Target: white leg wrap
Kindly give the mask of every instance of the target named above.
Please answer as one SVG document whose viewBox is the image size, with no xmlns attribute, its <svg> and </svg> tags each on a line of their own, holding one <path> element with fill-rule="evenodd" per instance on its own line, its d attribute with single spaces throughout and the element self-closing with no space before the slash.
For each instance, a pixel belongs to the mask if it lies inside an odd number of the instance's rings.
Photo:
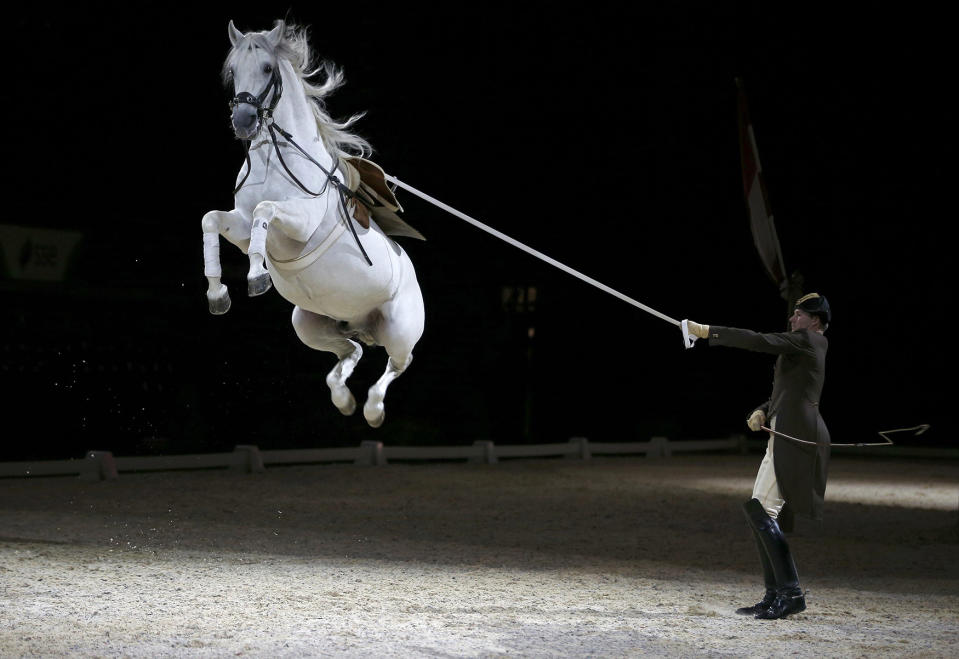
<svg viewBox="0 0 959 659">
<path fill-rule="evenodd" d="M 250 243 L 248 251 L 249 255 L 258 254 L 265 259 L 266 251 L 265 244 L 267 235 L 268 221 L 264 219 L 254 219 L 251 231 Z"/>
<path fill-rule="evenodd" d="M 219 233 L 203 232 L 203 239 L 204 265 L 204 274 L 208 277 L 221 277 L 222 275 L 219 253 Z"/>
</svg>

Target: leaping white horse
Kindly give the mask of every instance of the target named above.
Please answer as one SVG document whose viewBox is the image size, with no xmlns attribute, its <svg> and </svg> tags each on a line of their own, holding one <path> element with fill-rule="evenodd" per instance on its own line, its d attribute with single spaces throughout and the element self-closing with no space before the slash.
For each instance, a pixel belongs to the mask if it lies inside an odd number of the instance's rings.
<svg viewBox="0 0 959 659">
<path fill-rule="evenodd" d="M 384 399 L 388 385 L 410 365 L 413 348 L 424 330 L 424 305 L 415 270 L 408 256 L 360 202 L 376 204 L 393 195 L 384 185 L 381 196 L 351 197 L 358 173 L 345 159 L 370 153 L 369 143 L 348 131 L 358 116 L 337 124 L 324 110 L 323 98 L 343 83 L 342 73 L 329 64 L 322 67 L 327 79 L 316 87 L 308 80 L 320 70 L 312 70 L 306 32 L 278 21 L 271 31 L 242 33 L 229 23 L 232 47 L 224 64 L 224 78 L 233 84 L 232 123 L 236 137 L 249 142 L 248 158 L 238 174 L 233 211 L 209 211 L 202 219 L 205 271 L 209 284 L 207 296 L 211 313 L 224 314 L 231 307 L 228 289 L 221 281 L 218 237 L 222 236 L 249 255 L 248 293 L 252 296 L 266 292 L 272 284 L 283 297 L 295 305 L 291 319 L 298 338 L 310 348 L 334 353 L 339 361 L 326 377 L 334 405 L 346 416 L 355 412 L 356 401 L 346 384 L 363 352 L 360 342 L 384 346 L 389 356 L 385 372 L 370 389 L 363 410 L 367 423 L 377 428 L 385 419 Z M 390 233 L 421 236 L 394 216 L 400 225 Z M 383 172 L 367 161 L 353 159 L 353 164 L 375 174 Z"/>
</svg>

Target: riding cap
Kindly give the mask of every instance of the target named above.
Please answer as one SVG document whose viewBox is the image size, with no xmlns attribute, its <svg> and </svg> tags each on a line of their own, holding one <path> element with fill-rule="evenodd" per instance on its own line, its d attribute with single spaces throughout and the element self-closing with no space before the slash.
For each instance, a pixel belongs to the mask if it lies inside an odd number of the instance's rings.
<svg viewBox="0 0 959 659">
<path fill-rule="evenodd" d="M 800 298 L 796 303 L 796 308 L 808 313 L 819 318 L 824 327 L 830 323 L 831 319 L 831 312 L 829 304 L 826 298 L 816 293 L 810 293 Z"/>
</svg>

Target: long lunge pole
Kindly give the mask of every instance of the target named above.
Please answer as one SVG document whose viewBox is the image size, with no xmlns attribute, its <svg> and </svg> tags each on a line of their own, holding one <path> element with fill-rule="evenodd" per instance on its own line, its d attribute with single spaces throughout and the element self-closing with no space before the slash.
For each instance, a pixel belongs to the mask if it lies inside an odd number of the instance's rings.
<svg viewBox="0 0 959 659">
<path fill-rule="evenodd" d="M 557 268 L 589 284 L 612 295 L 629 304 L 676 326 L 681 326 L 680 322 L 566 265 L 459 211 L 404 182 L 390 175 L 385 175 L 386 180 L 418 196 L 428 202 L 496 237 Z"/>
</svg>

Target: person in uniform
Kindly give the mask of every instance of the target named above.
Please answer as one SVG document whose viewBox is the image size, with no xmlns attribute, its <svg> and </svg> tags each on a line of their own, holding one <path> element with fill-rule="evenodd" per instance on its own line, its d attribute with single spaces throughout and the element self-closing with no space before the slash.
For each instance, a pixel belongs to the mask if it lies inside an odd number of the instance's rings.
<svg viewBox="0 0 959 659">
<path fill-rule="evenodd" d="M 830 451 L 830 436 L 818 409 L 825 376 L 825 358 L 829 342 L 823 334 L 831 321 L 830 307 L 825 297 L 815 292 L 799 298 L 789 320 L 791 331 L 778 333 L 759 333 L 748 330 L 687 322 L 691 334 L 709 341 L 710 345 L 734 347 L 777 355 L 771 398 L 749 414 L 747 426 L 757 432 L 764 426 L 771 430 L 765 455 L 758 472 L 751 498 L 743 506 L 758 547 L 766 588 L 764 598 L 755 605 L 738 609 L 736 613 L 763 619 L 777 619 L 805 610 L 806 604 L 787 540 L 777 520 L 786 503 L 794 513 L 813 519 L 821 520 Z"/>
</svg>

